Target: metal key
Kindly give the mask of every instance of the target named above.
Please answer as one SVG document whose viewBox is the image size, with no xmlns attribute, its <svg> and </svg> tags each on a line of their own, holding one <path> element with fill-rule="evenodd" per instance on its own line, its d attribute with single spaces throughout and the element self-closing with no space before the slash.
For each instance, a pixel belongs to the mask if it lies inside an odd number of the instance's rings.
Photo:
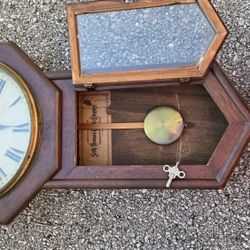
<svg viewBox="0 0 250 250">
<path fill-rule="evenodd" d="M 173 180 L 177 177 L 181 179 L 185 178 L 186 175 L 184 171 L 180 171 L 178 167 L 179 166 L 179 162 L 177 162 L 175 166 L 173 166 L 167 165 L 163 166 L 163 171 L 166 173 L 168 173 L 168 178 L 169 178 L 167 182 L 166 187 L 169 188 Z"/>
</svg>

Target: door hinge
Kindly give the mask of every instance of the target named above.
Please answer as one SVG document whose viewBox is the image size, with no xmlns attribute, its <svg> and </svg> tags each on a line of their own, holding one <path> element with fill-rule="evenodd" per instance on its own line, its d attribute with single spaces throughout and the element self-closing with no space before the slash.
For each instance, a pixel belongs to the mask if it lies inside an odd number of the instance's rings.
<svg viewBox="0 0 250 250">
<path fill-rule="evenodd" d="M 189 83 L 191 79 L 189 78 L 180 78 L 180 83 Z"/>
<path fill-rule="evenodd" d="M 125 1 L 123 2 L 127 4 L 131 4 L 135 1 L 133 0 L 122 0 Z"/>
<path fill-rule="evenodd" d="M 88 90 L 86 91 L 91 91 L 95 90 L 95 85 L 91 84 L 85 84 L 84 87 Z"/>
</svg>

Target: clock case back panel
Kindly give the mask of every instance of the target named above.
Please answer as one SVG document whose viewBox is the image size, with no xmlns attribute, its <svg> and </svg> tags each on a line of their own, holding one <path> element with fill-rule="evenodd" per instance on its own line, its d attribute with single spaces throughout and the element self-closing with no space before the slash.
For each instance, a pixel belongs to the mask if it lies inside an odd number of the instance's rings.
<svg viewBox="0 0 250 250">
<path fill-rule="evenodd" d="M 42 188 L 45 183 L 58 171 L 61 165 L 61 147 L 60 142 L 61 136 L 60 132 L 61 130 L 60 119 L 61 113 L 60 94 L 59 90 L 28 57 L 25 53 L 20 50 L 16 45 L 12 43 L 0 44 L 0 61 L 8 66 L 21 76 L 33 94 L 37 103 L 41 118 L 39 130 L 40 130 L 40 142 L 38 146 L 38 149 L 27 171 L 20 181 L 7 193 L 2 197 L 0 199 L 0 224 L 7 224 L 21 211 Z"/>
<path fill-rule="evenodd" d="M 176 86 L 168 86 L 115 90 L 96 92 L 78 93 L 78 124 L 84 124 L 87 119 L 89 123 L 93 123 L 93 116 L 96 123 L 104 123 L 109 120 L 113 123 L 131 123 L 143 122 L 147 114 L 154 108 L 158 106 L 171 106 L 180 112 L 185 122 L 189 127 L 185 128 L 180 138 L 176 141 L 168 145 L 158 145 L 149 140 L 145 134 L 143 129 L 93 130 L 78 130 L 78 144 L 77 161 L 79 165 L 101 165 L 105 166 L 110 165 L 162 165 L 169 164 L 174 165 L 178 159 L 184 164 L 189 165 L 206 165 L 228 125 L 226 120 L 206 90 L 201 83 L 201 82 L 194 84 L 180 84 L 176 83 Z M 102 98 L 107 100 L 108 104 L 106 108 L 106 112 L 103 109 L 104 104 Z M 108 119 L 103 113 L 107 113 Z"/>
</svg>

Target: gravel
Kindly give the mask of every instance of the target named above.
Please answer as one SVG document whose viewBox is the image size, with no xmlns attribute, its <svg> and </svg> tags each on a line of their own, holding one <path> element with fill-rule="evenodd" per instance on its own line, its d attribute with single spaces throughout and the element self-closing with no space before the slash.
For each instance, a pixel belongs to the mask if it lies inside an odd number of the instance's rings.
<svg viewBox="0 0 250 250">
<path fill-rule="evenodd" d="M 6 250 L 39 249 L 153 249 L 226 249 L 239 250 L 250 249 L 250 195 L 249 190 L 250 166 L 250 146 L 248 146 L 241 158 L 227 186 L 223 191 L 173 190 L 45 190 L 41 192 L 10 226 L 0 226 L 0 249 Z M 0 42 L 9 41 L 14 41 L 44 70 L 59 70 L 70 69 L 70 58 L 66 20 L 65 3 L 74 1 L 56 0 L 0 0 Z M 250 105 L 250 0 L 213 0 L 216 9 L 230 31 L 230 35 L 218 56 L 218 60 L 247 104 Z"/>
</svg>

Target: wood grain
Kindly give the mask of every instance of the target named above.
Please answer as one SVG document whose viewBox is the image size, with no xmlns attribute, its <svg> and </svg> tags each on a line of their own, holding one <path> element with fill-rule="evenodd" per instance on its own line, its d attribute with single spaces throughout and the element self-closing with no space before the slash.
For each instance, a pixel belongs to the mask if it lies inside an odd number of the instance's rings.
<svg viewBox="0 0 250 250">
<path fill-rule="evenodd" d="M 174 164 L 181 153 L 181 162 L 184 164 L 206 164 L 211 156 L 228 125 L 224 117 L 206 91 L 201 85 L 194 85 L 190 86 L 187 84 L 186 86 L 182 85 L 174 87 L 169 86 L 154 88 L 115 90 L 111 90 L 111 104 L 107 111 L 111 115 L 112 124 L 92 124 L 86 125 L 78 124 L 78 128 L 97 129 L 104 128 L 102 129 L 116 128 L 112 131 L 113 165 L 147 165 Z M 171 106 L 179 110 L 183 117 L 185 122 L 190 123 L 191 127 L 185 128 L 181 140 L 166 146 L 158 145 L 153 143 L 146 137 L 143 129 L 133 129 L 137 123 L 139 128 L 143 128 L 143 121 L 150 110 L 161 105 Z M 83 152 L 80 146 L 79 155 L 79 163 L 82 164 L 85 160 L 82 158 Z M 126 129 L 128 124 L 131 124 L 131 129 Z M 84 93 L 79 93 L 80 96 L 84 96 Z M 78 108 L 81 109 L 81 101 Z"/>
<path fill-rule="evenodd" d="M 214 105 L 218 110 L 218 107 L 225 106 L 222 110 L 224 116 L 228 118 L 228 113 L 241 113 L 240 117 L 228 122 L 230 126 L 234 124 L 238 131 L 234 129 L 229 133 L 224 134 L 219 140 L 210 160 L 207 165 L 199 164 L 199 158 L 193 158 L 193 163 L 181 164 L 180 169 L 186 172 L 186 178 L 183 180 L 175 180 L 170 188 L 186 188 L 213 189 L 223 188 L 228 180 L 246 144 L 250 138 L 250 114 L 249 109 L 242 101 L 217 64 L 213 64 L 211 73 L 214 77 L 207 77 L 206 86 L 211 85 L 209 94 L 214 101 Z M 63 115 L 63 157 L 62 168 L 56 176 L 43 187 L 48 188 L 164 188 L 166 184 L 166 176 L 162 170 L 162 165 L 142 165 L 138 165 L 128 164 L 129 158 L 127 151 L 123 151 L 123 155 L 127 160 L 124 165 L 103 166 L 90 166 L 78 165 L 73 156 L 74 149 L 76 141 L 75 131 L 72 127 L 75 121 L 75 114 L 70 111 L 75 104 L 74 91 L 70 81 L 56 81 L 58 86 L 61 90 L 65 101 L 69 110 Z M 128 103 L 135 101 L 135 97 L 139 93 L 147 99 L 151 95 L 153 99 L 157 100 L 152 91 L 148 95 L 146 94 L 150 84 L 145 83 L 140 85 L 140 89 L 136 89 L 134 84 L 131 90 L 129 84 L 121 86 L 121 90 L 118 86 L 110 86 L 111 89 L 117 91 L 116 98 L 113 96 L 116 105 L 109 108 L 109 112 L 117 117 L 116 122 L 127 120 L 137 122 L 143 120 L 145 110 L 151 108 L 146 101 L 144 105 L 135 106 L 132 111 L 124 106 L 122 108 L 122 103 L 126 98 Z M 192 113 L 194 120 L 200 122 L 200 116 L 196 114 L 200 106 L 207 104 L 206 96 L 199 96 L 200 90 L 195 95 L 192 86 L 203 86 L 202 81 L 192 81 L 183 85 L 173 81 L 175 88 L 182 86 L 180 93 L 181 97 L 188 96 L 182 99 L 186 114 Z M 208 130 L 213 122 L 213 108 L 207 115 L 206 121 L 200 124 L 201 129 Z M 216 98 L 216 94 L 227 95 L 229 106 L 223 104 L 225 98 Z M 170 101 L 174 102 L 173 92 L 175 93 L 174 88 L 170 87 L 168 89 Z M 162 88 L 172 85 L 154 82 L 154 86 Z M 203 144 L 209 144 L 208 141 L 201 140 L 196 142 L 200 147 L 204 147 Z M 213 134 L 207 135 L 207 138 L 215 136 Z M 126 91 L 130 91 L 130 95 L 125 95 Z M 155 149 L 148 154 L 150 155 L 154 154 Z M 196 103 L 196 105 L 190 105 L 190 99 L 192 103 Z M 124 138 L 130 139 L 130 135 Z M 57 78 L 55 73 L 53 79 Z M 85 93 L 77 92 L 80 95 Z M 224 147 L 229 149 L 224 151 Z M 185 150 L 189 156 L 189 151 Z M 241 125 L 237 125 L 238 121 Z M 140 156 L 139 159 L 144 158 Z"/>
<path fill-rule="evenodd" d="M 44 75 L 42 71 L 29 59 L 27 55 L 23 52 L 13 43 L 0 44 L 0 61 L 8 65 L 22 77 L 32 91 L 35 97 L 42 118 L 41 123 L 41 138 L 37 153 L 28 171 L 12 190 L 0 198 L 0 224 L 5 224 L 10 222 L 31 200 L 42 188 L 45 182 L 52 178 L 61 166 L 61 125 L 60 121 L 61 115 L 61 97 L 59 89 L 49 80 Z"/>
</svg>

